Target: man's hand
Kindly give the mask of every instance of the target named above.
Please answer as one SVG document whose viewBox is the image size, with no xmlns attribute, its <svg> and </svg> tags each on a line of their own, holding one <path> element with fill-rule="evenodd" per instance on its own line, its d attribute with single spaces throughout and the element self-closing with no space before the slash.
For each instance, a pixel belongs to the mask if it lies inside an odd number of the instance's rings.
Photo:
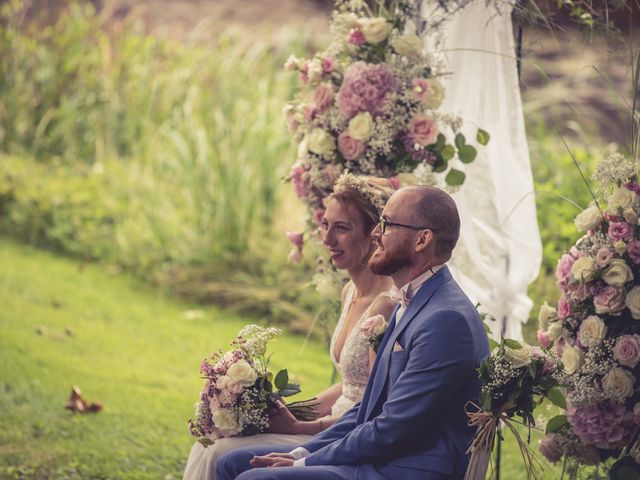
<svg viewBox="0 0 640 480">
<path fill-rule="evenodd" d="M 294 463 L 294 459 L 292 455 L 288 453 L 274 453 L 276 452 L 263 456 L 254 456 L 250 461 L 250 465 L 255 468 L 264 467 L 291 467 Z"/>
</svg>

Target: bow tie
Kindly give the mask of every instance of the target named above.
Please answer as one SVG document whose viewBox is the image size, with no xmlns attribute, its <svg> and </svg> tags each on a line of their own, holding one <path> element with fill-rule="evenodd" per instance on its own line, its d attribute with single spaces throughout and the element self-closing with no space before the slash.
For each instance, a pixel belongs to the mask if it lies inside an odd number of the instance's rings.
<svg viewBox="0 0 640 480">
<path fill-rule="evenodd" d="M 397 289 L 395 286 L 391 294 L 391 298 L 396 302 L 400 304 L 402 308 L 406 309 L 411 299 L 408 295 L 408 289 L 406 290 Z"/>
</svg>

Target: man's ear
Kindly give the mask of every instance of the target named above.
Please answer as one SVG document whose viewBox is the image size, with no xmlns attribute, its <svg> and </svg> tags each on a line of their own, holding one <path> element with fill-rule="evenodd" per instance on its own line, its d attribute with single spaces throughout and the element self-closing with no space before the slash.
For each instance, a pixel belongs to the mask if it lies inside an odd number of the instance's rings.
<svg viewBox="0 0 640 480">
<path fill-rule="evenodd" d="M 421 231 L 416 238 L 415 247 L 415 252 L 421 252 L 435 245 L 436 240 L 435 236 L 431 230 L 426 229 Z"/>
</svg>

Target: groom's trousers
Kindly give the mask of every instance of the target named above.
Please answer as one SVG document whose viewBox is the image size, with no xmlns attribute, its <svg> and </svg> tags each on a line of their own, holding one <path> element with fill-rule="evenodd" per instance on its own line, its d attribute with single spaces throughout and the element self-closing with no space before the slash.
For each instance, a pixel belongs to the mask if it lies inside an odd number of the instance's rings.
<svg viewBox="0 0 640 480">
<path fill-rule="evenodd" d="M 288 452 L 292 450 L 292 445 L 280 446 L 269 445 L 241 448 L 227 453 L 218 460 L 216 467 L 216 480 L 351 480 L 388 480 L 389 477 L 384 475 L 384 467 L 376 467 L 372 465 L 310 466 L 300 467 L 290 467 L 252 468 L 248 462 L 256 455 L 266 455 L 272 452 Z M 407 476 L 402 480 L 445 480 L 455 478 L 428 471 L 419 472 L 407 470 Z"/>
</svg>

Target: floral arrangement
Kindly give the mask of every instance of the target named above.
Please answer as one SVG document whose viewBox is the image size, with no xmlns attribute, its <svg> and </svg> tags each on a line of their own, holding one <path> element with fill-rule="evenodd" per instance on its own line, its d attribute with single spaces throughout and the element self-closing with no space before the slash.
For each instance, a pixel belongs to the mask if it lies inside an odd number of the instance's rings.
<svg viewBox="0 0 640 480">
<path fill-rule="evenodd" d="M 513 434 L 517 441 L 528 475 L 534 478 L 539 478 L 538 463 L 528 445 L 521 437 L 514 423 L 519 423 L 529 427 L 535 427 L 534 408 L 546 398 L 564 406 L 562 394 L 557 388 L 562 377 L 562 368 L 559 359 L 553 353 L 508 339 L 503 339 L 500 343 L 491 340 L 490 343 L 495 346 L 491 355 L 481 363 L 478 372 L 483 384 L 480 396 L 480 405 L 473 405 L 477 410 L 469 413 L 470 425 L 477 427 L 477 431 L 467 453 L 472 456 L 464 480 L 484 480 L 499 423 L 502 422 Z M 520 417 L 520 422 L 513 418 Z"/>
<path fill-rule="evenodd" d="M 594 175 L 598 194 L 606 200 L 606 207 L 597 201 L 596 193 L 592 204 L 575 218 L 575 225 L 585 234 L 559 259 L 556 276 L 562 295 L 555 308 L 545 303 L 540 310 L 538 337 L 540 345 L 546 348 L 554 347 L 561 359 L 567 376 L 567 411 L 551 420 L 540 446 L 542 453 L 553 463 L 564 457 L 583 465 L 592 465 L 604 462 L 613 465 L 610 474 L 613 479 L 621 469 L 633 468 L 635 477 L 640 474 L 640 394 L 638 390 L 640 351 L 640 233 L 639 227 L 640 195 L 636 165 L 619 154 L 612 154 L 599 165 Z"/>
<path fill-rule="evenodd" d="M 477 152 L 460 131 L 463 120 L 456 116 L 443 114 L 437 111 L 444 98 L 445 93 L 440 80 L 444 74 L 444 65 L 434 57 L 423 53 L 422 42 L 415 33 L 407 33 L 409 22 L 417 18 L 416 3 L 406 0 L 393 1 L 387 9 L 382 0 L 375 2 L 371 9 L 364 0 L 341 0 L 336 2 L 330 26 L 331 38 L 328 48 L 305 61 L 291 56 L 284 65 L 287 69 L 298 72 L 303 86 L 300 93 L 286 108 L 289 128 L 298 147 L 298 154 L 289 176 L 296 194 L 308 207 L 313 221 L 318 225 L 323 215 L 323 200 L 331 192 L 336 181 L 344 171 L 360 174 L 391 178 L 399 185 L 397 177 L 400 173 L 421 172 L 422 178 L 413 178 L 412 182 L 431 183 L 426 177 L 433 172 L 445 175 L 446 183 L 453 186 L 462 185 L 465 174 L 449 164 L 456 159 L 463 163 L 474 161 Z M 488 133 L 478 129 L 477 142 L 485 145 L 489 139 Z M 452 137 L 456 140 L 451 144 L 447 137 Z"/>
<path fill-rule="evenodd" d="M 199 399 L 195 407 L 195 420 L 189 420 L 189 432 L 204 445 L 214 443 L 216 439 L 224 437 L 253 435 L 264 431 L 269 425 L 268 409 L 278 400 L 300 392 L 299 385 L 289 382 L 287 370 L 281 370 L 274 376 L 268 369 L 267 342 L 280 333 L 280 329 L 272 327 L 266 328 L 255 325 L 248 325 L 241 330 L 232 344 L 232 349 L 226 352 L 218 351 L 202 361 L 200 371 L 205 380 Z M 306 420 L 314 418 L 313 401 L 291 403 L 287 407 L 300 419 Z"/>
<path fill-rule="evenodd" d="M 371 349 L 377 353 L 383 338 L 388 327 L 388 323 L 382 315 L 376 315 L 369 318 L 364 321 L 361 326 L 361 331 Z"/>
</svg>

